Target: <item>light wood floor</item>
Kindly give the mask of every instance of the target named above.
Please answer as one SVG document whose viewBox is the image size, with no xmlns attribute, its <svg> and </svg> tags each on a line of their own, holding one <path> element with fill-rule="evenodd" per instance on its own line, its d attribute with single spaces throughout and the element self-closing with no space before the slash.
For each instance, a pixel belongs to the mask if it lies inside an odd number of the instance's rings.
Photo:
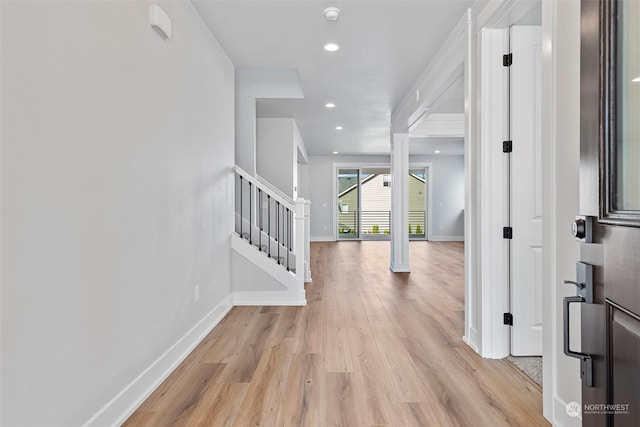
<svg viewBox="0 0 640 427">
<path fill-rule="evenodd" d="M 463 244 L 447 242 L 414 242 L 410 244 L 412 274 L 394 274 L 389 271 L 389 242 L 341 242 L 311 244 L 313 284 L 307 284 L 307 307 L 236 307 L 126 422 L 126 427 L 143 426 L 440 426 L 549 426 L 542 416 L 542 398 L 540 388 L 505 360 L 483 360 L 462 342 L 464 316 Z"/>
</svg>

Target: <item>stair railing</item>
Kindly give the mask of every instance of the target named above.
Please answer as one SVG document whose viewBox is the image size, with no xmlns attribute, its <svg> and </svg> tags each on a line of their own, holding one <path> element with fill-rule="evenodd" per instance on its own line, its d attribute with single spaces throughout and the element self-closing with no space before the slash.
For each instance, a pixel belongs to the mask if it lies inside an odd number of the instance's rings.
<svg viewBox="0 0 640 427">
<path fill-rule="evenodd" d="M 294 203 L 268 185 L 252 176 L 237 166 L 234 166 L 236 190 L 236 232 L 242 238 L 289 271 L 300 277 L 303 282 L 308 268 L 305 264 L 305 244 L 308 239 L 305 232 L 305 211 L 305 200 L 301 198 Z M 309 218 L 307 212 L 306 223 Z"/>
</svg>

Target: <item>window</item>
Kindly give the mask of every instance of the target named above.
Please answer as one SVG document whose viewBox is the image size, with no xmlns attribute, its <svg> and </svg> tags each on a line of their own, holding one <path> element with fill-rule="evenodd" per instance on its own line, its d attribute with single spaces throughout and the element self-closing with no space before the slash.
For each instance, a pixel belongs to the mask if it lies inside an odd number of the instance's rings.
<svg viewBox="0 0 640 427">
<path fill-rule="evenodd" d="M 346 213 L 349 212 L 348 205 L 347 203 L 341 203 L 340 206 L 340 212 Z"/>
<path fill-rule="evenodd" d="M 390 174 L 387 174 L 383 175 L 383 186 L 386 187 L 390 187 L 390 185 L 391 179 Z"/>
</svg>

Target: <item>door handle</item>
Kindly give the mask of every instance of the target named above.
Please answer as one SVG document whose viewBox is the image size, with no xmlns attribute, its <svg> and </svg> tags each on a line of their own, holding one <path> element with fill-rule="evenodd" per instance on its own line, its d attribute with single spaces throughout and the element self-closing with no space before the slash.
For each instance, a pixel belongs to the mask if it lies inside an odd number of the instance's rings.
<svg viewBox="0 0 640 427">
<path fill-rule="evenodd" d="M 584 303 L 585 299 L 580 296 L 569 296 L 563 298 L 563 309 L 564 353 L 567 356 L 581 360 L 581 376 L 585 378 L 587 388 L 588 387 L 593 387 L 592 366 L 592 358 L 589 354 L 570 350 L 570 303 Z"/>
<path fill-rule="evenodd" d="M 582 289 L 585 288 L 585 284 L 583 283 L 579 283 L 575 281 L 567 280 L 563 280 L 564 284 L 571 284 L 575 285 L 578 289 Z"/>
<path fill-rule="evenodd" d="M 564 355 L 581 360 L 581 377 L 584 378 L 587 387 L 593 387 L 592 364 L 592 358 L 589 354 L 571 350 L 570 345 L 570 305 L 573 303 L 593 303 L 593 266 L 589 264 L 581 262 L 576 262 L 576 281 L 564 280 L 564 284 L 572 284 L 576 286 L 576 291 L 577 295 L 563 298 L 563 339 Z"/>
</svg>

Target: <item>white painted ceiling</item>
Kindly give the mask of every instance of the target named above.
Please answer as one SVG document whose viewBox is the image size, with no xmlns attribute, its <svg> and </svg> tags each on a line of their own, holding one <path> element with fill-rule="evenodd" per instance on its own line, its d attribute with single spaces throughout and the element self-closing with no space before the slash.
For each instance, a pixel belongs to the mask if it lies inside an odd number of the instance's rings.
<svg viewBox="0 0 640 427">
<path fill-rule="evenodd" d="M 260 1 L 235 0 L 231 1 L 207 0 L 192 0 L 197 9 L 236 67 L 283 67 L 299 69 L 305 99 L 294 100 L 268 99 L 258 101 L 258 117 L 295 117 L 310 155 L 330 155 L 334 150 L 344 154 L 381 154 L 389 152 L 390 114 L 403 98 L 473 1 L 467 0 L 368 0 L 318 1 L 314 0 Z M 451 99 L 441 104 L 452 112 L 461 112 L 463 107 L 459 88 L 453 90 Z M 328 6 L 338 6 L 342 14 L 337 22 L 328 22 L 322 12 Z M 341 48 L 335 53 L 324 52 L 323 47 L 327 42 L 337 42 Z M 323 106 L 329 101 L 337 106 L 330 110 Z M 451 138 L 433 142 L 445 144 Z M 336 131 L 335 126 L 344 126 L 343 131 Z"/>
</svg>

